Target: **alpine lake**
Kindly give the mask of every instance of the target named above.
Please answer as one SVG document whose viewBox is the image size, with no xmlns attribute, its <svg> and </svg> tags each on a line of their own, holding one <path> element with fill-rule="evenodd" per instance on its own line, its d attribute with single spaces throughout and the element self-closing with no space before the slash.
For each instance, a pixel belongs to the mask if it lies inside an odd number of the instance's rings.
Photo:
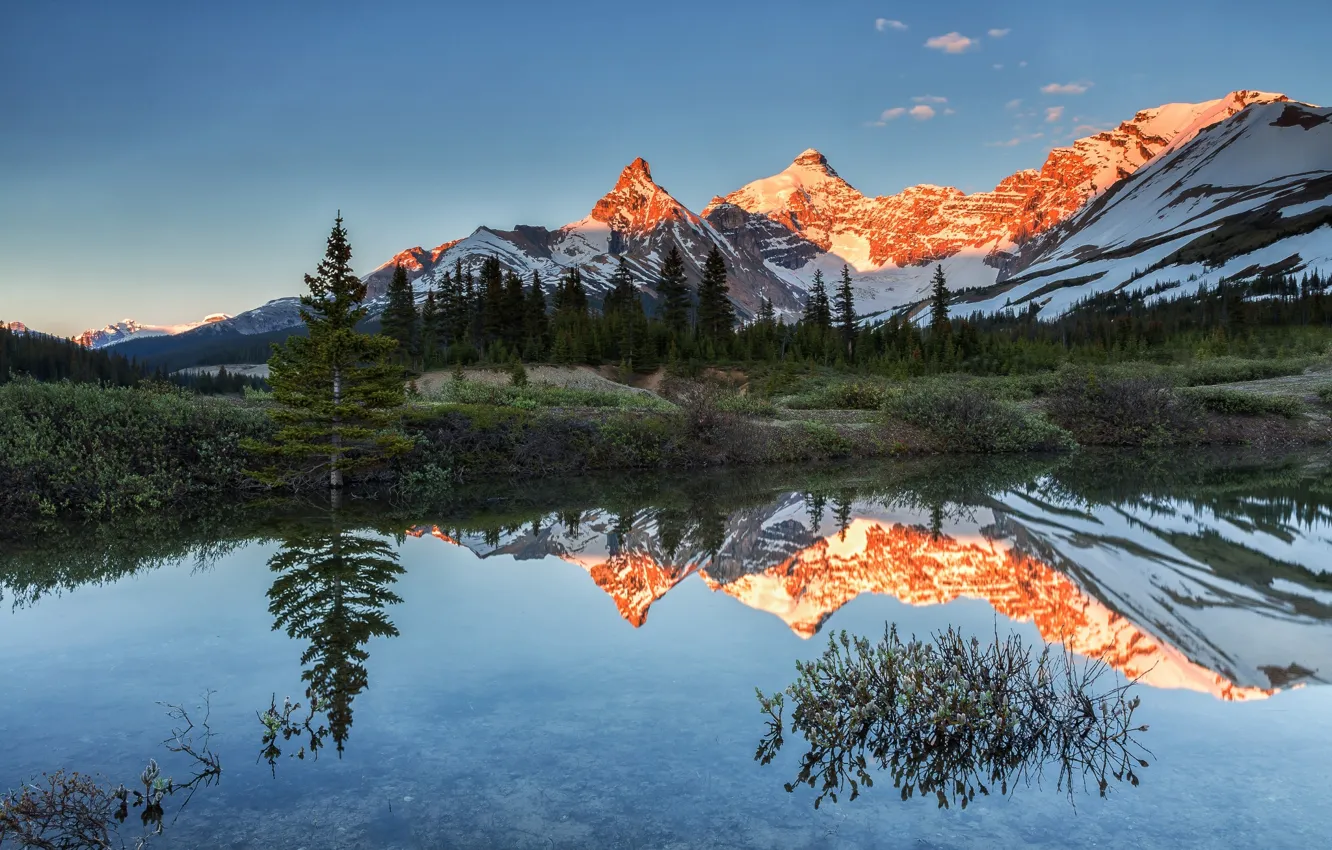
<svg viewBox="0 0 1332 850">
<path fill-rule="evenodd" d="M 778 468 L 507 483 L 443 493 L 429 506 L 344 498 L 340 504 L 237 505 L 190 520 L 139 516 L 114 525 L 58 527 L 0 545 L 0 791 L 8 791 L 3 847 L 145 846 L 168 848 L 666 848 L 1329 847 L 1332 828 L 1332 454 L 1078 452 L 1067 457 L 943 458 L 820 468 Z M 783 692 L 832 641 L 843 662 L 806 669 L 813 687 L 786 694 L 780 742 L 758 696 Z M 998 707 L 992 661 L 1020 682 L 1010 704 L 1047 717 L 1065 705 L 1065 726 L 1013 717 Z M 854 667 L 860 637 L 880 664 L 874 676 Z M 1051 665 L 1024 679 L 1024 663 Z"/>
</svg>

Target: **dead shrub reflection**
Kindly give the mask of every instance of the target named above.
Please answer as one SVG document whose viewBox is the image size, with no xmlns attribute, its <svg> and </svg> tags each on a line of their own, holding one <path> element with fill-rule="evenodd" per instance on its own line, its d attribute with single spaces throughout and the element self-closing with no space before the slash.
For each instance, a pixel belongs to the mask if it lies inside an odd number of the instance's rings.
<svg viewBox="0 0 1332 850">
<path fill-rule="evenodd" d="M 797 663 L 798 679 L 783 692 L 757 695 L 768 725 L 754 758 L 768 765 L 782 748 L 786 730 L 803 735 L 808 744 L 795 780 L 785 785 L 788 792 L 803 784 L 816 790 L 815 808 L 827 797 L 834 802 L 849 789 L 851 800 L 873 784 L 872 767 L 888 771 L 904 801 L 915 795 L 934 797 L 940 807 L 965 806 L 977 795 L 1007 794 L 1019 784 L 1039 783 L 1046 766 L 1058 767 L 1057 787 L 1071 798 L 1078 783 L 1105 796 L 1112 780 L 1139 784 L 1134 768 L 1147 767 L 1146 750 L 1133 736 L 1148 729 L 1132 722 L 1140 699 L 1127 696 L 1134 682 L 1094 692 L 1099 679 L 1110 669 L 1098 661 L 1080 663 L 1048 646 L 1037 654 L 1017 635 L 985 642 L 950 629 L 927 640 L 901 641 L 893 624 L 879 643 L 841 633 L 832 637 L 821 658 Z M 793 706 L 789 721 L 782 715 L 788 698 Z"/>
</svg>

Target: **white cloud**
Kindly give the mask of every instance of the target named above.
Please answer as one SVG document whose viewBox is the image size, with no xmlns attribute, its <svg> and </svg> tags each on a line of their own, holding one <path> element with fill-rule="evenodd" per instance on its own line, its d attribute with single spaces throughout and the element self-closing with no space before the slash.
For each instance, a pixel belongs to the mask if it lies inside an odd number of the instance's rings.
<svg viewBox="0 0 1332 850">
<path fill-rule="evenodd" d="M 1006 28 L 993 28 L 988 30 L 988 35 L 992 38 L 998 39 L 1004 37 L 1010 33 L 1012 29 Z"/>
<path fill-rule="evenodd" d="M 1050 107 L 1046 109 L 1045 118 L 1045 123 L 1054 123 L 1062 119 L 1064 108 L 1063 106 L 1057 106 L 1055 107 Z"/>
<path fill-rule="evenodd" d="M 1028 64 L 1026 60 L 1023 60 L 1019 62 L 1019 67 L 1025 68 Z"/>
<path fill-rule="evenodd" d="M 936 116 L 936 111 L 930 106 L 922 104 L 910 108 L 909 113 L 914 119 L 922 121 L 929 120 Z"/>
<path fill-rule="evenodd" d="M 992 66 L 996 70 L 1002 70 L 1004 67 L 1004 65 L 1000 63 L 997 63 Z"/>
<path fill-rule="evenodd" d="M 951 108 L 945 108 L 943 114 L 946 115 L 952 115 L 957 114 L 955 110 Z"/>
<path fill-rule="evenodd" d="M 1019 98 L 1020 99 L 1013 99 L 1009 101 L 1005 104 L 1005 108 L 1009 110 L 1017 109 L 1022 105 L 1023 101 Z"/>
<path fill-rule="evenodd" d="M 1041 88 L 1041 92 L 1045 94 L 1079 95 L 1084 93 L 1094 84 L 1087 81 L 1080 81 L 1063 84 L 1053 83 L 1045 85 Z"/>
<path fill-rule="evenodd" d="M 907 113 L 906 107 L 895 107 L 883 111 L 877 120 L 869 125 L 879 127 L 885 126 L 888 122 L 893 121 L 901 117 Z"/>
<path fill-rule="evenodd" d="M 908 29 L 907 25 L 901 21 L 883 18 L 877 18 L 875 21 L 875 29 L 880 32 L 883 32 L 890 29 L 897 31 L 904 31 Z"/>
<path fill-rule="evenodd" d="M 928 95 L 913 97 L 912 101 L 916 103 L 937 104 L 944 104 L 948 102 L 947 98 L 938 96 Z"/>
<path fill-rule="evenodd" d="M 958 54 L 963 53 L 979 45 L 979 39 L 975 39 L 964 36 L 955 31 L 942 35 L 929 38 L 924 45 L 928 48 L 937 49 L 950 54 Z"/>
</svg>

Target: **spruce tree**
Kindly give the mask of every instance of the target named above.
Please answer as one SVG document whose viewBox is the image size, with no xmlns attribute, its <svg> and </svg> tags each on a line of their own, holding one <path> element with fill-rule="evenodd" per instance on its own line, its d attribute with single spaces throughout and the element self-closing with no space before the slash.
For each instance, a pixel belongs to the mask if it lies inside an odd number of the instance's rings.
<svg viewBox="0 0 1332 850">
<path fill-rule="evenodd" d="M 848 265 L 843 264 L 840 282 L 835 299 L 836 315 L 836 324 L 841 334 L 847 360 L 851 362 L 853 355 L 853 349 L 856 330 L 856 316 L 851 278 Z"/>
<path fill-rule="evenodd" d="M 732 332 L 735 321 L 734 310 L 730 300 L 725 260 L 715 244 L 706 259 L 698 293 L 698 326 L 701 337 L 717 342 L 728 338 Z"/>
<path fill-rule="evenodd" d="M 939 344 L 950 333 L 951 329 L 948 304 L 950 295 L 947 285 L 946 278 L 941 265 L 936 265 L 932 286 L 932 291 L 930 300 L 931 324 L 931 332 L 934 340 Z"/>
<path fill-rule="evenodd" d="M 326 253 L 315 274 L 304 277 L 311 294 L 301 297 L 301 316 L 308 329 L 308 336 L 292 336 L 282 345 L 273 346 L 269 379 L 276 405 L 270 414 L 279 426 L 271 444 L 250 444 L 250 448 L 275 459 L 281 465 L 254 475 L 271 484 L 292 483 L 326 474 L 331 489 L 342 487 L 346 471 L 410 450 L 413 443 L 395 429 L 406 396 L 400 368 L 388 363 L 397 342 L 385 336 L 363 334 L 355 328 L 368 312 L 362 304 L 367 288 L 351 270 L 351 249 L 340 213 L 327 242 Z"/>
<path fill-rule="evenodd" d="M 531 286 L 526 295 L 524 307 L 524 357 L 529 360 L 536 361 L 544 359 L 549 346 L 549 321 L 544 293 L 539 274 L 534 270 Z"/>
<path fill-rule="evenodd" d="M 761 298 L 760 307 L 758 312 L 757 321 L 760 325 L 772 326 L 776 323 L 774 307 L 772 301 L 764 295 Z"/>
<path fill-rule="evenodd" d="M 512 352 L 517 352 L 521 349 L 525 326 L 524 308 L 525 304 L 524 291 L 521 278 L 511 271 L 506 275 L 502 314 L 503 339 Z"/>
<path fill-rule="evenodd" d="M 502 338 L 504 329 L 504 290 L 503 269 L 497 257 L 491 256 L 483 261 L 481 272 L 482 304 L 481 309 L 482 343 L 487 347 L 493 342 Z"/>
<path fill-rule="evenodd" d="M 823 275 L 821 270 L 816 269 L 804 311 L 803 320 L 806 324 L 825 330 L 830 329 L 832 325 L 830 304 Z"/>
<path fill-rule="evenodd" d="M 413 290 L 404 266 L 397 263 L 387 291 L 388 303 L 381 317 L 382 334 L 398 342 L 397 357 L 404 362 L 409 362 L 418 351 L 418 317 L 415 307 Z"/>
<path fill-rule="evenodd" d="M 423 364 L 428 369 L 435 361 L 435 357 L 439 342 L 440 314 L 435 290 L 432 286 L 427 292 L 420 313 L 419 325 L 420 329 L 419 349 Z"/>
<path fill-rule="evenodd" d="M 632 274 L 623 256 L 619 256 L 617 268 L 610 278 L 612 288 L 605 298 L 603 304 L 603 313 L 610 315 L 630 310 L 635 302 L 639 300 L 637 291 Z"/>
<path fill-rule="evenodd" d="M 661 303 L 660 314 L 667 327 L 673 332 L 679 334 L 686 330 L 689 325 L 691 304 L 687 285 L 685 268 L 683 258 L 675 244 L 671 248 L 661 268 L 657 288 Z"/>
</svg>

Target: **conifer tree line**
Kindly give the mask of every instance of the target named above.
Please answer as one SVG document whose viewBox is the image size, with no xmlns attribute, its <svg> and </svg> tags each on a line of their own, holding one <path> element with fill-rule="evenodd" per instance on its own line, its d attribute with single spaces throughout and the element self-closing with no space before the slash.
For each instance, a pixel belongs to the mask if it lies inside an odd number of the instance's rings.
<svg viewBox="0 0 1332 850">
<path fill-rule="evenodd" d="M 737 315 L 730 294 L 725 258 L 716 246 L 707 257 L 697 293 L 689 289 L 683 255 L 673 246 L 656 277 L 646 280 L 621 256 L 599 310 L 594 308 L 580 270 L 572 266 L 554 281 L 543 280 L 537 271 L 525 280 L 503 266 L 497 257 L 487 257 L 474 267 L 459 262 L 431 280 L 419 305 L 405 268 L 395 267 L 381 321 L 382 333 L 398 341 L 397 362 L 408 368 L 430 368 L 452 363 L 494 362 L 612 363 L 638 370 L 652 369 L 664 362 L 685 358 L 713 360 L 745 356 L 736 345 Z M 641 292 L 644 285 L 659 296 L 650 311 Z"/>
<path fill-rule="evenodd" d="M 1122 291 L 1093 296 L 1056 319 L 1041 318 L 1034 303 L 996 315 L 963 314 L 941 265 L 935 266 L 928 300 L 919 309 L 864 321 L 857 311 L 851 270 L 844 265 L 831 291 L 821 270 L 815 271 L 803 311 L 793 323 L 778 315 L 765 296 L 751 321 L 739 321 L 729 293 L 725 256 L 715 247 L 707 257 L 696 293 L 688 287 L 683 256 L 673 248 L 656 275 L 645 279 L 621 257 L 600 310 L 591 309 L 587 289 L 576 267 L 551 283 L 534 274 L 526 281 L 504 270 L 497 258 L 485 258 L 475 272 L 458 262 L 435 281 L 416 310 L 405 270 L 394 277 L 384 331 L 400 341 L 402 364 L 426 369 L 452 363 L 529 361 L 563 364 L 618 364 L 641 372 L 666 363 L 788 362 L 841 367 L 900 376 L 953 372 L 1003 374 L 1053 368 L 1071 356 L 1144 358 L 1160 347 L 1208 345 L 1218 353 L 1245 354 L 1252 333 L 1262 327 L 1332 326 L 1329 279 L 1313 271 L 1299 275 L 1270 274 L 1246 283 L 1224 282 L 1195 292 L 1174 284 L 1129 294 Z M 644 302 L 644 288 L 657 296 L 652 304 Z"/>
</svg>

